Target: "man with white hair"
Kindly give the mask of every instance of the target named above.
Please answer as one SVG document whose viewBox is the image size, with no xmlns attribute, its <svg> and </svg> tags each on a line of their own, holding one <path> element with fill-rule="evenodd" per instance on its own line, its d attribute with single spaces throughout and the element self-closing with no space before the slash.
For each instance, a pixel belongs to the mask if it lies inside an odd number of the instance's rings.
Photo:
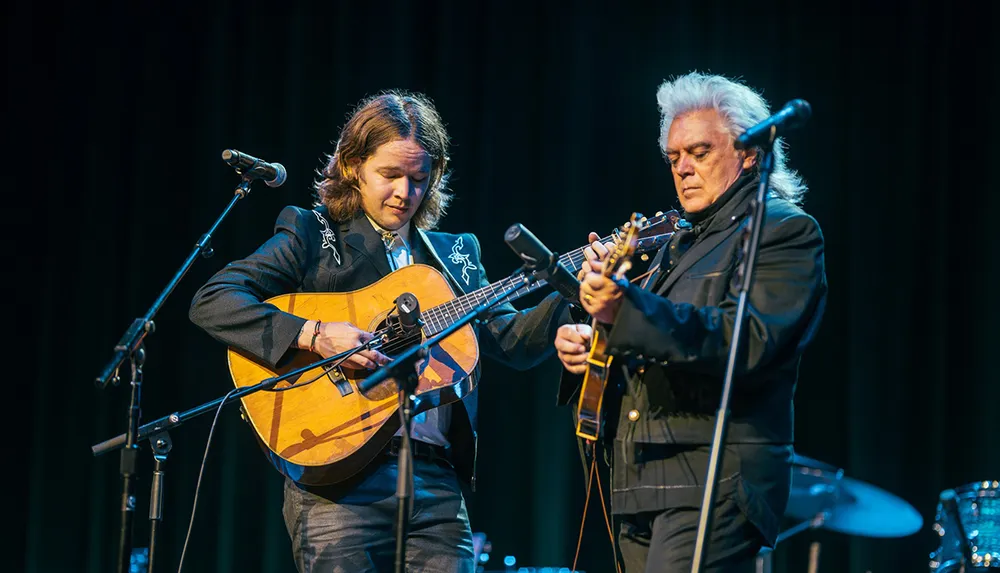
<svg viewBox="0 0 1000 573">
<path fill-rule="evenodd" d="M 594 319 L 610 328 L 607 347 L 622 375 L 611 379 L 605 401 L 607 412 L 603 441 L 612 451 L 612 508 L 622 521 L 618 537 L 627 572 L 683 571 L 691 568 L 716 411 L 719 405 L 740 288 L 737 272 L 751 200 L 758 190 L 761 149 L 737 150 L 733 144 L 738 135 L 771 115 L 765 101 L 749 87 L 722 76 L 691 73 L 663 83 L 656 94 L 661 114 L 660 149 L 669 165 L 684 218 L 679 230 L 651 263 L 652 274 L 642 283 L 625 286 L 600 274 L 607 250 L 594 233 L 581 276 L 581 304 Z M 824 242 L 818 223 L 798 206 L 807 188 L 796 173 L 787 168 L 783 142 L 779 138 L 772 147 L 775 155 L 753 285 L 748 297 L 747 322 L 733 386 L 728 437 L 718 485 L 709 556 L 702 571 L 753 571 L 754 557 L 762 546 L 774 546 L 789 493 L 793 447 L 793 398 L 802 352 L 815 336 L 823 313 L 827 290 L 824 267 Z M 554 345 L 568 374 L 585 372 L 591 333 L 589 325 L 566 325 L 560 328 Z M 560 398 L 569 401 L 579 382 L 579 377 L 564 376 Z"/>
</svg>

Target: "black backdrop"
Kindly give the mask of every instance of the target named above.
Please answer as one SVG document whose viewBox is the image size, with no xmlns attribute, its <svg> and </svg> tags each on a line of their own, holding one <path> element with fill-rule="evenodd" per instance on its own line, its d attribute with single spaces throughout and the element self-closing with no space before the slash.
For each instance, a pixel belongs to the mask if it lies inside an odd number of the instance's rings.
<svg viewBox="0 0 1000 573">
<path fill-rule="evenodd" d="M 7 247 L 19 267 L 6 276 L 15 323 L 8 325 L 8 452 L 3 570 L 111 571 L 119 532 L 117 454 L 91 458 L 90 445 L 125 430 L 126 387 L 97 391 L 91 382 L 130 320 L 143 313 L 229 198 L 237 176 L 218 159 L 222 148 L 236 148 L 286 165 L 290 178 L 278 191 L 258 186 L 217 232 L 214 258 L 198 261 L 156 318 L 157 332 L 149 338 L 143 410 L 146 421 L 218 397 L 230 388 L 222 347 L 190 324 L 185 313 L 194 290 L 227 261 L 244 255 L 267 237 L 282 205 L 310 203 L 310 182 L 354 102 L 382 88 L 418 89 L 434 98 L 452 134 L 455 201 L 442 229 L 474 231 L 485 245 L 485 265 L 497 279 L 517 265 L 501 238 L 506 226 L 521 221 L 556 251 L 576 247 L 591 229 L 606 232 L 637 210 L 647 213 L 677 206 L 668 172 L 657 149 L 656 86 L 667 77 L 695 69 L 743 77 L 776 107 L 797 96 L 812 102 L 814 120 L 789 138 L 792 163 L 811 185 L 806 204 L 826 232 L 830 299 L 821 334 L 803 364 L 797 402 L 797 450 L 905 498 L 925 517 L 924 530 L 904 539 L 867 539 L 820 531 L 794 537 L 777 551 L 777 571 L 804 571 L 809 541 L 822 541 L 821 571 L 926 571 L 937 496 L 945 488 L 1000 476 L 996 406 L 1000 393 L 994 362 L 999 309 L 990 297 L 997 280 L 993 209 L 998 207 L 994 159 L 998 153 L 996 4 L 910 2 L 886 7 L 850 0 L 837 3 L 613 3 L 407 2 L 257 4 L 223 1 L 192 7 L 167 3 L 12 2 L 6 15 Z M 583 505 L 583 486 L 567 410 L 553 407 L 556 363 L 522 375 L 488 361 L 483 385 L 479 492 L 469 500 L 474 529 L 489 533 L 497 558 L 513 554 L 522 565 L 570 565 Z M 280 517 L 280 479 L 264 460 L 234 408 L 221 415 L 203 484 L 186 571 L 291 571 L 287 538 Z M 158 568 L 176 570 L 211 416 L 174 430 Z M 613 568 L 600 514 L 593 504 L 579 567 L 603 573 Z M 135 545 L 146 545 L 150 454 L 142 449 Z"/>
</svg>

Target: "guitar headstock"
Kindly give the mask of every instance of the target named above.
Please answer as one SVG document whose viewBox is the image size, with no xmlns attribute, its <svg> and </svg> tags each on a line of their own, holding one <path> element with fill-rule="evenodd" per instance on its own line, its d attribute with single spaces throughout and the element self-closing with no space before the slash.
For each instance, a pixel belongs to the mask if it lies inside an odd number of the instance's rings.
<svg viewBox="0 0 1000 573">
<path fill-rule="evenodd" d="M 652 218 L 646 218 L 637 213 L 624 225 L 613 232 L 614 243 L 619 244 L 625 240 L 630 230 L 635 227 L 639 227 L 635 240 L 635 245 L 632 254 L 654 252 L 668 242 L 675 231 L 680 218 L 679 214 L 675 209 L 665 212 L 657 212 Z"/>
<path fill-rule="evenodd" d="M 637 248 L 640 237 L 649 222 L 641 213 L 633 213 L 629 222 L 624 225 L 622 232 L 616 231 L 614 248 L 610 250 L 609 254 L 604 263 L 603 272 L 604 276 L 610 277 L 616 275 L 620 276 L 627 272 L 631 265 L 631 259 Z"/>
</svg>

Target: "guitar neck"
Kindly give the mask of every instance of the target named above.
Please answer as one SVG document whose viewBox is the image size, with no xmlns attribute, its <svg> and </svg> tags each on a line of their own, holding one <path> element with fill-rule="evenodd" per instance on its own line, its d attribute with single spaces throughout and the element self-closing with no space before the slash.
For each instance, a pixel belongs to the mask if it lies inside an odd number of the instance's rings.
<svg viewBox="0 0 1000 573">
<path fill-rule="evenodd" d="M 427 310 L 421 315 L 425 324 L 423 330 L 428 337 L 442 331 L 465 315 L 484 303 L 504 304 L 518 299 L 547 285 L 547 280 L 538 280 L 529 282 L 522 272 L 511 276 Z M 559 256 L 559 261 L 571 274 L 576 275 L 586 259 L 584 252 L 586 245 Z M 599 239 L 603 243 L 609 241 L 613 237 L 609 236 Z"/>
</svg>

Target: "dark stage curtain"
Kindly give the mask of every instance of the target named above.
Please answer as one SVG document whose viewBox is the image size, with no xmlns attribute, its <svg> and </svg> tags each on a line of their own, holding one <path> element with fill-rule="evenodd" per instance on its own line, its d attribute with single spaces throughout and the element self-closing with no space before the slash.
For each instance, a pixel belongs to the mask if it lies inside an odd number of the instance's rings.
<svg viewBox="0 0 1000 573">
<path fill-rule="evenodd" d="M 762 91 L 774 110 L 796 96 L 811 102 L 811 123 L 789 137 L 791 163 L 810 183 L 805 208 L 819 220 L 826 237 L 830 298 L 821 333 L 803 362 L 796 402 L 797 450 L 909 501 L 925 518 L 923 530 L 903 539 L 870 539 L 821 530 L 798 535 L 777 549 L 775 571 L 804 571 L 810 541 L 822 541 L 821 571 L 923 572 L 938 538 L 931 528 L 940 491 L 977 480 L 1000 479 L 997 351 L 1000 308 L 991 298 L 997 252 L 998 61 L 997 4 L 911 2 L 729 3 L 725 2 L 571 3 L 450 2 L 124 3 L 16 2 L 5 10 L 5 217 L 14 270 L 4 275 L 14 316 L 6 329 L 8 369 L 5 530 L 0 570 L 33 572 L 112 570 L 119 534 L 118 455 L 91 457 L 90 445 L 125 431 L 127 386 L 97 391 L 91 383 L 127 325 L 145 311 L 229 199 L 238 177 L 218 157 L 228 147 L 285 164 L 289 181 L 276 191 L 259 184 L 216 233 L 214 258 L 198 261 L 156 317 L 157 332 L 150 336 L 142 405 L 145 422 L 221 396 L 231 388 L 223 348 L 187 321 L 187 307 L 196 288 L 228 261 L 245 255 L 268 237 L 281 206 L 311 203 L 310 184 L 350 110 L 362 97 L 390 87 L 422 91 L 434 99 L 451 131 L 455 201 L 441 228 L 479 234 L 485 265 L 495 281 L 518 266 L 501 235 L 510 224 L 520 221 L 556 251 L 582 245 L 591 229 L 605 234 L 636 210 L 647 213 L 678 206 L 668 170 L 659 153 L 655 90 L 662 80 L 694 69 L 741 77 Z M 487 360 L 483 383 L 478 492 L 469 499 L 472 525 L 492 539 L 495 565 L 507 554 L 528 566 L 570 566 L 584 500 L 584 482 L 568 410 L 554 407 L 557 362 L 521 375 Z M 185 571 L 293 571 L 281 514 L 281 480 L 262 455 L 235 407 L 220 416 L 205 474 Z M 157 568 L 176 571 L 212 416 L 203 416 L 174 431 Z M 590 572 L 612 572 L 611 549 L 596 500 L 590 511 L 579 567 Z M 151 454 L 141 450 L 135 546 L 146 545 Z"/>
</svg>

